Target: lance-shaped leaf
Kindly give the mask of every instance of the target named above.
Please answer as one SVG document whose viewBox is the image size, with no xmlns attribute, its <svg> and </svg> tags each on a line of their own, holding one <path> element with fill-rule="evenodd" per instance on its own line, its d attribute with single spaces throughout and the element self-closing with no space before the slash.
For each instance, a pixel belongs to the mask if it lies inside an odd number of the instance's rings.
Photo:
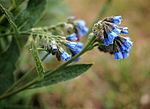
<svg viewBox="0 0 150 109">
<path fill-rule="evenodd" d="M 43 65 L 42 67 L 42 63 L 37 50 L 34 42 L 32 42 L 32 53 L 34 60 L 36 64 L 36 69 L 38 73 L 38 74 L 40 77 L 45 76 L 43 75 L 45 71 L 44 70 Z"/>
<path fill-rule="evenodd" d="M 7 90 L 14 82 L 13 72 L 15 71 L 16 67 L 15 65 L 17 60 L 20 55 L 19 48 L 16 40 L 13 36 L 10 46 L 7 51 L 2 53 L 0 56 L 0 94 L 1 94 Z M 17 31 L 17 27 L 15 23 L 14 22 L 14 18 L 10 12 L 5 8 L 4 7 L 1 3 L 0 5 L 0 8 L 3 12 L 8 20 L 10 24 L 13 28 L 16 33 Z"/>
<path fill-rule="evenodd" d="M 0 94 L 1 94 L 7 90 L 14 82 L 13 72 L 14 72 L 16 68 L 15 64 L 17 60 L 20 55 L 19 53 L 19 49 L 16 42 L 15 38 L 13 37 L 12 41 L 10 45 L 10 46 L 7 51 L 2 54 L 1 53 L 0 60 Z"/>
<path fill-rule="evenodd" d="M 5 15 L 1 17 L 6 17 L 8 21 L 11 26 L 9 27 L 12 27 L 15 32 L 17 33 L 18 32 L 17 27 L 14 21 L 14 17 L 13 17 L 12 13 L 5 8 L 1 2 L 0 5 L 0 9 L 1 11 L 0 12 L 2 12 L 2 15 Z M 7 50 L 8 46 L 9 46 L 11 41 L 11 37 L 1 37 L 0 40 L 0 52 L 1 50 L 0 54 Z M 0 30 L 3 29 L 5 29 L 3 31 L 7 29 L 5 28 L 1 28 L 0 26 Z"/>
<path fill-rule="evenodd" d="M 32 106 L 21 105 L 15 104 L 11 103 L 13 104 L 9 103 L 9 106 L 8 103 L 0 103 L 0 105 L 1 109 L 36 109 L 31 107 Z"/>
<path fill-rule="evenodd" d="M 18 14 L 18 16 L 17 16 L 15 21 L 20 30 L 27 30 L 31 28 L 32 26 L 33 28 L 33 25 L 37 23 L 37 20 L 38 22 L 41 17 L 42 17 L 44 9 L 45 9 L 46 1 L 47 0 L 29 0 L 27 6 L 23 11 Z"/>
<path fill-rule="evenodd" d="M 16 24 L 14 22 L 14 18 L 10 12 L 0 3 L 0 8 L 5 15 L 11 25 L 15 32 L 18 32 Z"/>
<path fill-rule="evenodd" d="M 92 65 L 93 64 L 78 64 L 76 65 L 72 65 L 65 67 L 61 69 L 46 76 L 45 77 L 43 80 L 37 82 L 34 88 L 37 87 L 47 86 L 49 85 L 56 84 L 56 83 L 72 79 L 80 75 L 88 70 Z"/>
</svg>

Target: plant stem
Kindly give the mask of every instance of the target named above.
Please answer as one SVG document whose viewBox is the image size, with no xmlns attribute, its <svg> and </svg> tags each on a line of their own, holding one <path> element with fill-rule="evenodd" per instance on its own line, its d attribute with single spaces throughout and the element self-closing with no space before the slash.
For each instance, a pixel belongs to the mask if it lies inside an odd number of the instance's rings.
<svg viewBox="0 0 150 109">
<path fill-rule="evenodd" d="M 11 91 L 19 85 L 19 82 L 20 84 L 22 80 L 23 82 L 24 78 L 28 77 L 28 75 L 32 72 L 33 72 L 34 69 L 35 71 L 35 67 L 34 67 L 29 71 L 21 78 L 16 82 L 14 83 L 12 87 L 7 90 L 6 93 Z M 44 61 L 49 54 L 48 52 L 47 55 L 46 53 L 44 57 L 43 55 L 43 59 L 42 57 L 41 61 Z M 0 98 L 1 98 L 1 97 L 0 96 Z"/>
<path fill-rule="evenodd" d="M 88 51 L 89 46 L 95 41 L 96 37 L 94 35 L 91 39 L 86 45 L 84 48 L 80 53 L 74 56 L 72 59 L 66 62 L 60 66 L 58 68 L 52 72 L 55 72 L 56 70 L 59 70 L 74 61 L 75 59 L 82 55 L 82 54 L 84 54 L 86 51 Z M 48 73 L 46 76 L 52 73 L 53 73 L 48 71 L 47 73 Z M 49 73 L 48 72 L 49 72 Z"/>
<path fill-rule="evenodd" d="M 93 43 L 94 40 L 95 40 L 96 37 L 93 37 L 87 44 L 84 49 L 80 53 L 71 59 L 72 59 L 63 64 L 61 66 L 50 72 L 49 70 L 45 76 L 48 76 L 49 74 L 56 72 L 57 70 L 59 70 L 65 66 L 71 63 L 72 62 L 78 57 L 85 53 L 86 51 L 88 51 L 88 48 L 91 45 L 91 43 Z M 24 89 L 28 88 L 34 84 L 40 79 L 36 78 L 27 84 L 15 90 L 12 90 L 12 91 L 9 89 L 9 91 L 7 91 L 8 93 L 6 93 L 5 95 L 0 96 L 0 100 L 4 99 L 4 98 L 6 98 L 17 93 L 23 91 Z M 11 89 L 13 89 L 16 85 L 19 84 L 22 79 L 24 79 L 29 73 L 27 75 L 24 76 L 24 78 L 21 78 L 20 80 L 18 80 L 16 84 L 14 84 L 14 86 Z M 42 58 L 45 59 L 47 57 L 46 55 Z M 11 92 L 9 92 L 10 90 Z M 34 69 L 34 68 L 33 68 Z"/>
<path fill-rule="evenodd" d="M 20 92 L 29 87 L 33 85 L 37 80 L 38 79 L 35 79 L 33 80 L 27 84 L 21 87 L 16 90 L 14 90 L 5 94 L 1 96 L 0 95 L 0 100 L 2 100 L 8 97 L 18 93 L 19 92 Z"/>
<path fill-rule="evenodd" d="M 12 5 L 13 6 L 9 7 L 8 11 L 11 11 L 16 8 L 16 4 L 14 0 L 12 1 Z M 2 23 L 5 18 L 5 15 L 2 15 L 0 18 L 0 23 L 1 25 L 1 21 Z"/>
<path fill-rule="evenodd" d="M 33 80 L 30 82 L 19 88 L 15 90 L 14 87 L 15 89 L 15 86 L 19 84 L 21 80 L 28 76 L 27 73 L 24 77 L 19 80 L 18 80 L 16 84 L 13 84 L 15 85 L 6 92 L 9 92 L 5 94 L 1 96 L 0 95 L 0 100 L 1 100 L 8 97 L 18 93 L 19 92 L 23 91 L 24 89 L 28 88 L 33 85 L 39 80 L 38 77 Z M 63 68 L 72 62 L 77 58 L 83 54 L 87 51 L 88 51 L 91 44 L 95 41 L 96 37 L 94 36 L 93 36 L 90 41 L 89 41 L 81 52 L 75 56 L 70 60 L 64 63 L 60 66 L 54 70 L 52 71 L 47 71 L 47 74 L 44 76 L 47 76 L 57 71 L 58 70 L 62 69 Z M 104 15 L 108 9 L 109 6 L 112 0 L 107 0 L 99 14 L 95 21 L 94 20 L 93 24 L 98 21 L 98 19 Z M 92 26 L 89 31 L 86 36 L 88 36 L 92 30 Z M 21 33 L 21 35 L 31 35 L 28 33 Z M 44 59 L 48 56 L 44 56 L 43 59 Z M 31 71 L 31 73 L 34 68 L 35 70 L 35 66 Z M 10 89 L 14 89 L 14 90 L 11 91 Z"/>
</svg>

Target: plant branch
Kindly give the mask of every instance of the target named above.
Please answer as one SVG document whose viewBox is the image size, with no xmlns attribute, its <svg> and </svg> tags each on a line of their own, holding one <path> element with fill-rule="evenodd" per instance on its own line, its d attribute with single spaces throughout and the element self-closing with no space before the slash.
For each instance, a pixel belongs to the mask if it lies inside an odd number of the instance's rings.
<svg viewBox="0 0 150 109">
<path fill-rule="evenodd" d="M 12 1 L 12 5 L 13 6 L 9 7 L 8 11 L 11 11 L 16 8 L 16 5 L 15 0 Z M 5 15 L 2 15 L 0 18 L 0 24 L 4 21 L 5 17 Z M 0 4 L 2 5 L 1 2 Z"/>
<path fill-rule="evenodd" d="M 24 78 L 28 77 L 28 75 L 32 72 L 33 72 L 34 69 L 35 71 L 35 67 L 34 67 L 29 71 L 21 78 L 16 82 L 14 83 L 12 87 L 7 90 L 6 93 L 11 91 L 19 85 L 19 82 L 20 84 L 22 80 L 23 82 Z M 45 54 L 41 60 L 42 61 L 44 61 L 47 57 L 49 54 L 48 52 L 47 54 Z M 0 98 L 1 98 L 1 97 L 0 96 Z"/>
<path fill-rule="evenodd" d="M 89 41 L 81 52 L 75 56 L 70 60 L 64 63 L 60 66 L 54 70 L 52 71 L 47 71 L 46 75 L 44 76 L 47 76 L 63 68 L 71 63 L 77 58 L 83 54 L 87 51 L 88 51 L 91 44 L 95 41 L 96 37 L 94 36 L 93 36 L 90 41 Z M 9 92 L 5 94 L 1 96 L 0 95 L 0 100 L 1 100 L 15 94 L 24 90 L 27 88 L 31 87 L 33 85 L 38 81 L 40 80 L 37 78 L 35 78 L 35 79 L 21 87 L 19 87 L 19 88 L 15 90 L 11 90 L 10 92 L 8 91 Z M 100 12 L 99 13 L 99 14 L 96 19 L 93 23 L 93 24 L 98 21 L 100 17 L 104 16 L 104 15 L 107 11 L 108 10 L 112 0 L 107 0 L 104 5 L 104 6 Z M 91 33 L 92 29 L 92 26 L 94 25 L 92 25 L 89 31 L 86 36 L 87 36 Z M 19 83 L 22 79 L 23 78 L 27 77 L 25 76 L 27 75 L 23 76 L 19 81 L 18 79 L 17 84 L 19 84 Z M 21 33 L 21 35 L 31 35 L 28 33 Z M 43 57 L 45 58 L 48 56 Z M 11 89 L 15 88 L 14 86 L 13 88 Z M 30 71 L 29 73 L 31 73 Z M 17 85 L 13 85 L 15 86 Z"/>
</svg>

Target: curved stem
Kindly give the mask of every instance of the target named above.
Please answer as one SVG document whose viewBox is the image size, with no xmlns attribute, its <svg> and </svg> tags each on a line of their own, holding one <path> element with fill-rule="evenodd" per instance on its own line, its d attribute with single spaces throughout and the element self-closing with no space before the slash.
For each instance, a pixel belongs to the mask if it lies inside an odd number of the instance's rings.
<svg viewBox="0 0 150 109">
<path fill-rule="evenodd" d="M 20 92 L 29 87 L 33 85 L 37 80 L 35 78 L 34 80 L 25 85 L 21 87 L 16 90 L 14 90 L 10 92 L 7 93 L 7 94 L 0 96 L 0 100 L 1 100 L 8 97 L 18 93 L 19 92 Z"/>
<path fill-rule="evenodd" d="M 90 43 L 94 43 L 92 42 L 94 41 L 96 37 L 93 37 L 87 44 L 83 50 L 77 55 L 70 60 L 63 64 L 61 66 L 50 72 L 49 70 L 45 76 L 47 76 L 52 73 L 58 71 L 56 70 L 60 70 L 60 69 L 74 61 L 75 59 L 83 54 L 87 51 L 88 51 L 88 47 L 92 44 Z M 10 91 L 12 92 L 7 91 L 9 92 L 5 94 L 6 95 L 0 96 L 0 100 L 1 100 L 15 94 L 22 91 L 27 88 L 28 88 L 34 84 L 40 79 L 36 78 L 27 84 L 15 90 Z M 47 56 L 42 57 L 44 58 Z M 17 83 L 19 83 L 18 81 Z M 15 84 L 14 86 L 16 86 Z"/>
<path fill-rule="evenodd" d="M 44 76 L 47 76 L 52 73 L 56 72 L 56 71 L 61 69 L 62 68 L 63 68 L 72 62 L 77 58 L 83 54 L 90 49 L 87 48 L 89 48 L 91 44 L 95 41 L 96 37 L 93 36 L 90 41 L 86 44 L 85 48 L 78 54 L 72 58 L 72 59 L 64 63 L 60 66 L 54 70 L 52 71 L 47 71 L 47 74 Z M 27 88 L 28 88 L 36 83 L 36 82 L 40 79 L 36 78 L 35 79 L 21 87 L 17 88 L 19 89 L 13 90 L 12 91 L 5 94 L 1 96 L 0 95 L 0 100 L 1 100 L 17 93 L 22 91 Z M 98 19 L 104 15 L 108 9 L 109 6 L 112 0 L 107 0 L 99 14 L 95 21 L 94 20 L 93 24 L 98 21 Z M 28 33 L 21 33 L 21 35 L 31 35 Z M 92 30 L 92 29 L 91 27 L 87 35 L 86 36 L 90 35 L 89 34 Z M 18 80 L 17 82 L 19 83 Z"/>
<path fill-rule="evenodd" d="M 16 6 L 13 2 L 13 5 L 10 7 L 9 7 L 8 11 L 11 11 L 16 8 Z M 1 24 L 4 20 L 5 19 L 5 15 L 3 14 L 0 18 L 0 22 Z"/>
<path fill-rule="evenodd" d="M 77 58 L 83 54 L 87 51 L 88 51 L 89 46 L 95 41 L 96 37 L 94 36 L 93 36 L 90 41 L 89 41 L 81 52 L 73 57 L 72 59 L 66 62 L 60 66 L 55 70 L 53 71 L 54 73 L 57 69 L 58 70 L 69 64 L 75 60 Z M 46 74 L 49 75 L 51 73 L 53 73 L 51 72 L 49 73 L 48 72 L 50 71 L 46 72 L 49 74 Z"/>
<path fill-rule="evenodd" d="M 35 67 L 33 67 L 30 71 L 25 74 L 25 75 L 12 85 L 12 87 L 7 90 L 6 93 L 12 91 L 15 87 L 19 85 L 20 82 L 24 80 L 24 78 L 28 77 L 28 75 L 32 72 L 33 72 L 34 69 L 35 71 Z M 47 54 L 45 54 L 41 60 L 44 61 L 49 54 L 48 52 Z M 1 97 L 0 96 L 0 98 L 1 98 Z"/>
</svg>

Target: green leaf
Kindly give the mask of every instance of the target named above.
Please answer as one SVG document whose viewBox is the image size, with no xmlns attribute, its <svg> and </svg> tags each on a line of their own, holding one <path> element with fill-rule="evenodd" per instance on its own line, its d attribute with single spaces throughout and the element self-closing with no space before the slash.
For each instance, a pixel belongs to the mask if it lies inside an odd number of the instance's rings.
<svg viewBox="0 0 150 109">
<path fill-rule="evenodd" d="M 32 53 L 34 60 L 36 64 L 36 69 L 38 73 L 38 74 L 40 77 L 45 76 L 43 75 L 45 71 L 44 70 L 43 65 L 42 67 L 42 63 L 37 50 L 35 45 L 33 41 L 32 44 Z"/>
<path fill-rule="evenodd" d="M 11 25 L 15 32 L 19 31 L 17 29 L 16 23 L 15 25 L 14 21 L 14 18 L 11 13 L 12 12 L 10 12 L 5 8 L 4 7 L 1 3 L 0 6 L 0 8 L 5 15 Z"/>
<path fill-rule="evenodd" d="M 16 5 L 18 6 L 24 2 L 25 1 L 27 0 L 15 0 Z"/>
<path fill-rule="evenodd" d="M 20 55 L 19 53 L 19 49 L 17 45 L 17 43 L 14 37 L 13 38 L 11 44 L 7 51 L 2 54 L 1 53 L 0 60 L 0 94 L 1 94 L 7 90 L 13 83 L 14 82 L 13 73 L 15 70 L 16 69 L 15 64 L 17 60 Z"/>
<path fill-rule="evenodd" d="M 37 23 L 37 20 L 38 22 L 41 17 L 42 17 L 44 9 L 45 9 L 46 1 L 47 0 L 29 0 L 27 6 L 23 11 L 18 14 L 18 16 L 17 16 L 15 21 L 20 30 L 27 30 L 31 28 L 32 26 L 33 28 L 33 25 Z"/>
<path fill-rule="evenodd" d="M 35 109 L 30 106 L 22 105 L 15 104 L 1 103 L 0 105 L 1 109 Z"/>
<path fill-rule="evenodd" d="M 56 84 L 56 83 L 72 79 L 80 75 L 88 70 L 92 65 L 93 64 L 79 64 L 75 65 L 71 65 L 61 69 L 46 76 L 42 81 L 38 81 L 35 86 L 34 88 L 37 87 L 47 86 L 49 85 Z"/>
</svg>

